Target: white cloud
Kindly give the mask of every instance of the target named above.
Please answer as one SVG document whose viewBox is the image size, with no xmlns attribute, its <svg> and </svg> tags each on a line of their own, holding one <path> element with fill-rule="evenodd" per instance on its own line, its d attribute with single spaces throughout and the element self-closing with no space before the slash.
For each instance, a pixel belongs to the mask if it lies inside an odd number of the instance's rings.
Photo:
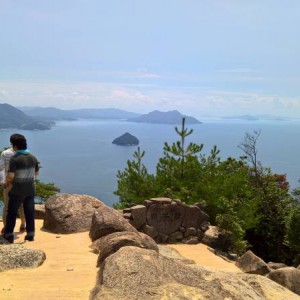
<svg viewBox="0 0 300 300">
<path fill-rule="evenodd" d="M 217 115 L 248 114 L 259 114 L 266 113 L 284 116 L 298 116 L 300 112 L 300 97 L 281 97 L 274 95 L 261 92 L 240 92 L 228 91 L 217 89 L 206 89 L 199 87 L 191 87 L 187 88 L 178 86 L 176 88 L 134 84 L 124 84 L 101 82 L 66 82 L 44 81 L 2 81 L 0 84 L 0 100 L 15 106 L 51 106 L 65 109 L 80 108 L 102 108 L 115 107 L 131 111 L 142 112 L 148 112 L 155 109 L 164 110 L 163 111 L 177 109 L 183 113 L 198 117 L 206 114 Z"/>
</svg>

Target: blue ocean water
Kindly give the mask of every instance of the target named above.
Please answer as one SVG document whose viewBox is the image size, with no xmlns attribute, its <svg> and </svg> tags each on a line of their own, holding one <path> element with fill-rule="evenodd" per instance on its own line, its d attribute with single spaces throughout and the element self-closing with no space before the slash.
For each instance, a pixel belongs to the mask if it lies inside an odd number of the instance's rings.
<svg viewBox="0 0 300 300">
<path fill-rule="evenodd" d="M 154 172 L 158 159 L 163 153 L 163 145 L 165 141 L 171 143 L 178 140 L 173 125 L 146 124 L 117 121 L 87 120 L 61 121 L 49 131 L 16 131 L 27 136 L 29 150 L 37 156 L 42 166 L 39 177 L 42 181 L 54 183 L 61 188 L 61 192 L 87 194 L 99 198 L 109 206 L 119 200 L 113 193 L 117 187 L 117 180 L 116 175 L 118 170 L 123 170 L 127 160 L 132 158 L 132 154 L 137 148 L 136 146 L 124 147 L 112 144 L 113 139 L 127 132 L 131 133 L 139 139 L 141 149 L 146 151 L 144 162 L 150 172 Z M 243 140 L 245 132 L 252 132 L 261 129 L 261 135 L 258 141 L 258 156 L 264 166 L 270 167 L 274 172 L 287 174 L 292 187 L 298 187 L 298 180 L 300 176 L 300 142 L 297 138 L 300 130 L 300 122 L 259 122 L 223 120 L 206 120 L 203 124 L 186 126 L 195 129 L 188 141 L 204 144 L 203 153 L 209 153 L 214 144 L 221 150 L 221 158 L 236 157 L 243 155 L 242 151 L 237 147 Z M 9 136 L 17 130 L 1 130 L 0 135 L 0 147 L 9 146 Z"/>
</svg>

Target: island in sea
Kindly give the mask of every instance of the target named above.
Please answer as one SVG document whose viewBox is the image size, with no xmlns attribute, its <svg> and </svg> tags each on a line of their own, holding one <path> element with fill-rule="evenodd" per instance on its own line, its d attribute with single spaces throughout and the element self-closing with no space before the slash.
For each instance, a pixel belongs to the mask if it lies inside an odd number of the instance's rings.
<svg viewBox="0 0 300 300">
<path fill-rule="evenodd" d="M 128 119 L 127 121 L 142 123 L 146 123 L 167 124 L 181 124 L 182 120 L 182 118 L 185 118 L 186 122 L 186 124 L 201 124 L 201 122 L 195 118 L 190 116 L 186 116 L 182 114 L 178 111 L 176 110 L 164 112 L 156 110 L 146 114 L 136 117 Z"/>
<path fill-rule="evenodd" d="M 139 144 L 139 140 L 134 136 L 127 132 L 125 133 L 119 137 L 115 139 L 114 139 L 112 143 L 117 145 L 124 146 L 135 146 Z"/>
</svg>

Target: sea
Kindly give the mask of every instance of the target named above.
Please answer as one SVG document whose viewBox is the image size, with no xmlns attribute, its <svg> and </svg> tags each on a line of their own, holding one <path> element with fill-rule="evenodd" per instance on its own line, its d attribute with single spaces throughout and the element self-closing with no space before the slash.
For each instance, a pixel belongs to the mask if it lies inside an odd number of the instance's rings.
<svg viewBox="0 0 300 300">
<path fill-rule="evenodd" d="M 76 121 L 59 121 L 51 130 L 43 131 L 25 131 L 12 129 L 0 131 L 0 148 L 10 146 L 9 138 L 12 133 L 19 133 L 25 135 L 28 142 L 28 148 L 37 157 L 41 164 L 39 179 L 45 182 L 53 183 L 59 187 L 63 193 L 74 193 L 91 195 L 99 199 L 109 206 L 118 202 L 118 197 L 112 193 L 117 189 L 117 170 L 124 170 L 127 160 L 133 159 L 133 152 L 137 150 L 137 146 L 119 146 L 111 143 L 114 139 L 127 132 L 137 137 L 140 142 L 139 147 L 145 151 L 144 163 L 150 173 L 154 173 L 158 160 L 163 154 L 164 142 L 173 143 L 179 139 L 174 129 L 175 125 L 136 123 L 117 120 L 78 120 Z M 221 159 L 229 157 L 239 158 L 243 153 L 238 147 L 247 132 L 251 133 L 260 130 L 261 134 L 257 143 L 258 157 L 263 166 L 270 167 L 275 173 L 286 174 L 292 188 L 299 188 L 300 166 L 300 140 L 298 139 L 300 130 L 300 121 L 255 121 L 214 119 L 202 120 L 203 124 L 191 125 L 186 126 L 194 131 L 188 138 L 186 142 L 204 143 L 203 154 L 208 154 L 215 144 L 219 148 Z"/>
</svg>

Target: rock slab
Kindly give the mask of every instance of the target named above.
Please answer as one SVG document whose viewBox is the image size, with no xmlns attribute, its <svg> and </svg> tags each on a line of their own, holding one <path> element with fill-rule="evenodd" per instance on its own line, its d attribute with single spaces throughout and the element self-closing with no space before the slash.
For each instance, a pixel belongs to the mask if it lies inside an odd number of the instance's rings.
<svg viewBox="0 0 300 300">
<path fill-rule="evenodd" d="M 115 299 L 124 300 L 126 299 L 137 300 L 179 299 L 184 300 L 197 299 L 220 300 L 228 299 L 237 300 L 243 299 L 252 300 L 262 300 L 266 299 L 270 300 L 279 299 L 299 300 L 299 296 L 265 277 L 256 275 L 227 273 L 218 271 L 209 270 L 196 265 L 188 265 L 176 260 L 159 255 L 156 251 L 132 247 L 123 247 L 105 260 L 98 273 L 97 283 L 90 295 L 90 300 L 110 300 Z"/>
</svg>

